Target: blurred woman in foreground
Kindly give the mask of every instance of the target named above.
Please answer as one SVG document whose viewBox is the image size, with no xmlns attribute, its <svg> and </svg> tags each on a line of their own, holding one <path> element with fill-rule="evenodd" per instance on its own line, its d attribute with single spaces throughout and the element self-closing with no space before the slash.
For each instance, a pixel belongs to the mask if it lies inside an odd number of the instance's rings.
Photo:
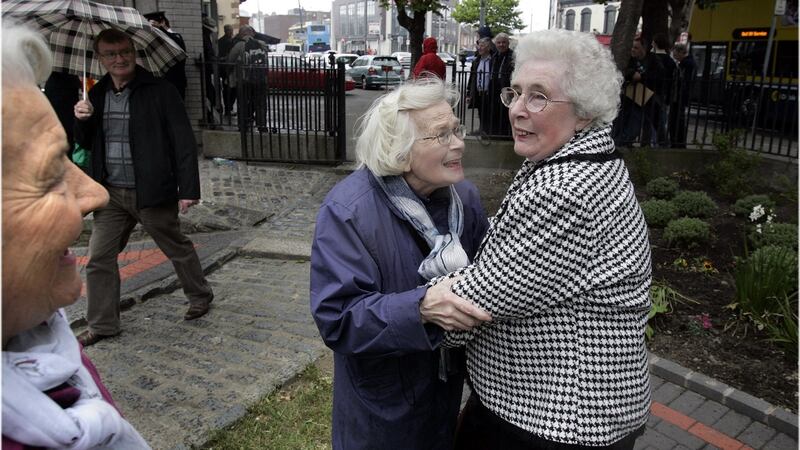
<svg viewBox="0 0 800 450">
<path fill-rule="evenodd" d="M 40 448 L 99 449 L 149 449 L 148 445 L 133 427 L 118 412 L 92 364 L 82 352 L 62 309 L 76 301 L 80 294 L 82 283 L 77 268 L 77 257 L 68 250 L 81 233 L 83 215 L 107 203 L 108 193 L 67 159 L 67 137 L 54 111 L 36 84 L 47 78 L 51 70 L 50 50 L 41 37 L 28 29 L 3 23 L 2 40 L 2 239 L 2 449 Z"/>
</svg>

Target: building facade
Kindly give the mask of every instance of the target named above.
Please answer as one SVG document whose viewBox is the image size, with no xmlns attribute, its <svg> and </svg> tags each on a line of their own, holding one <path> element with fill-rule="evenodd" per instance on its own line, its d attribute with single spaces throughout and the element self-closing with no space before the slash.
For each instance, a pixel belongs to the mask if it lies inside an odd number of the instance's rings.
<svg viewBox="0 0 800 450">
<path fill-rule="evenodd" d="M 551 27 L 577 31 L 590 32 L 602 35 L 612 35 L 621 1 L 612 1 L 605 4 L 597 4 L 590 0 L 561 0 L 551 3 L 551 8 L 554 7 L 554 11 L 553 18 L 556 22 Z"/>
<path fill-rule="evenodd" d="M 334 0 L 331 13 L 331 48 L 339 52 L 352 53 L 359 51 L 374 51 L 380 54 L 390 54 L 397 51 L 409 51 L 409 32 L 398 23 L 396 6 L 384 9 L 375 0 Z M 425 38 L 431 36 L 438 39 L 440 51 L 456 53 L 459 47 L 460 27 L 451 17 L 452 10 L 455 5 L 455 0 L 447 0 L 440 16 L 430 12 L 426 14 Z"/>
</svg>

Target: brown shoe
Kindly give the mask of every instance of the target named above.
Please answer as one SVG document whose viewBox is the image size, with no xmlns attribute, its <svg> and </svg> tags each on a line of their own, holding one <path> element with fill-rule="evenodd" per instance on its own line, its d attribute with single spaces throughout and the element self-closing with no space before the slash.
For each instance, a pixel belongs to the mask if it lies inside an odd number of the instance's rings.
<svg viewBox="0 0 800 450">
<path fill-rule="evenodd" d="M 87 347 L 93 345 L 98 342 L 102 340 L 110 338 L 118 335 L 119 333 L 111 335 L 96 334 L 90 330 L 87 330 L 82 333 L 76 337 L 78 341 L 83 347 Z"/>
<path fill-rule="evenodd" d="M 208 313 L 210 307 L 207 303 L 206 305 L 191 305 L 187 311 L 184 316 L 184 320 L 193 320 L 201 317 Z"/>
</svg>

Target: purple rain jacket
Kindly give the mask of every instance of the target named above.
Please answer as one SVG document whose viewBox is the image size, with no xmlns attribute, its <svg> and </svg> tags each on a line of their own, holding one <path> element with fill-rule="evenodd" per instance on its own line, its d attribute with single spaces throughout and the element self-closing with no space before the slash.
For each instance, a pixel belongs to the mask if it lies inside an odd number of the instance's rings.
<svg viewBox="0 0 800 450">
<path fill-rule="evenodd" d="M 402 220 L 368 169 L 360 169 L 337 184 L 326 197 L 318 213 L 311 257 L 310 292 L 311 311 L 324 341 L 334 352 L 334 390 L 332 426 L 333 449 L 404 449 L 452 449 L 452 440 L 459 408 L 465 369 L 460 369 L 443 382 L 438 379 L 439 357 L 438 346 L 443 338 L 443 330 L 437 326 L 420 322 L 419 304 L 425 293 L 425 281 L 416 271 L 429 249 L 410 224 Z M 488 226 L 476 187 L 467 180 L 455 184 L 464 208 L 464 226 L 460 242 L 471 261 Z M 446 230 L 449 199 L 446 189 L 440 189 L 424 202 L 438 228 Z"/>
</svg>

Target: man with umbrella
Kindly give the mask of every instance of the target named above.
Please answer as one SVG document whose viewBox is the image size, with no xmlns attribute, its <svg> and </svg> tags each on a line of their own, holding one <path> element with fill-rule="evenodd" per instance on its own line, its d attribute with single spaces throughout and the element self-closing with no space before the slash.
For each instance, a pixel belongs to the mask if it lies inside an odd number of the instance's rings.
<svg viewBox="0 0 800 450">
<path fill-rule="evenodd" d="M 87 268 L 87 318 L 89 329 L 77 337 L 84 347 L 120 333 L 120 280 L 117 257 L 126 244 L 132 230 L 138 221 L 172 262 L 190 305 L 183 319 L 192 320 L 207 314 L 213 293 L 203 274 L 199 259 L 192 243 L 180 230 L 178 211 L 184 213 L 200 199 L 199 174 L 196 153 L 196 144 L 190 122 L 176 89 L 164 80 L 155 77 L 137 64 L 134 43 L 128 34 L 115 29 L 101 31 L 94 41 L 94 51 L 107 73 L 89 93 L 89 100 L 76 103 L 74 110 L 76 121 L 75 138 L 78 143 L 91 151 L 92 158 L 89 170 L 94 179 L 106 187 L 110 196 L 109 204 L 95 212 Z"/>
<path fill-rule="evenodd" d="M 173 31 L 170 27 L 170 23 L 163 11 L 157 11 L 143 15 L 149 20 L 151 25 L 161 30 L 181 48 L 185 53 L 186 49 L 185 42 L 180 34 Z M 185 94 L 187 83 L 185 72 L 185 60 L 182 60 L 170 68 L 166 73 L 164 77 L 178 89 L 181 99 L 185 100 Z"/>
</svg>

